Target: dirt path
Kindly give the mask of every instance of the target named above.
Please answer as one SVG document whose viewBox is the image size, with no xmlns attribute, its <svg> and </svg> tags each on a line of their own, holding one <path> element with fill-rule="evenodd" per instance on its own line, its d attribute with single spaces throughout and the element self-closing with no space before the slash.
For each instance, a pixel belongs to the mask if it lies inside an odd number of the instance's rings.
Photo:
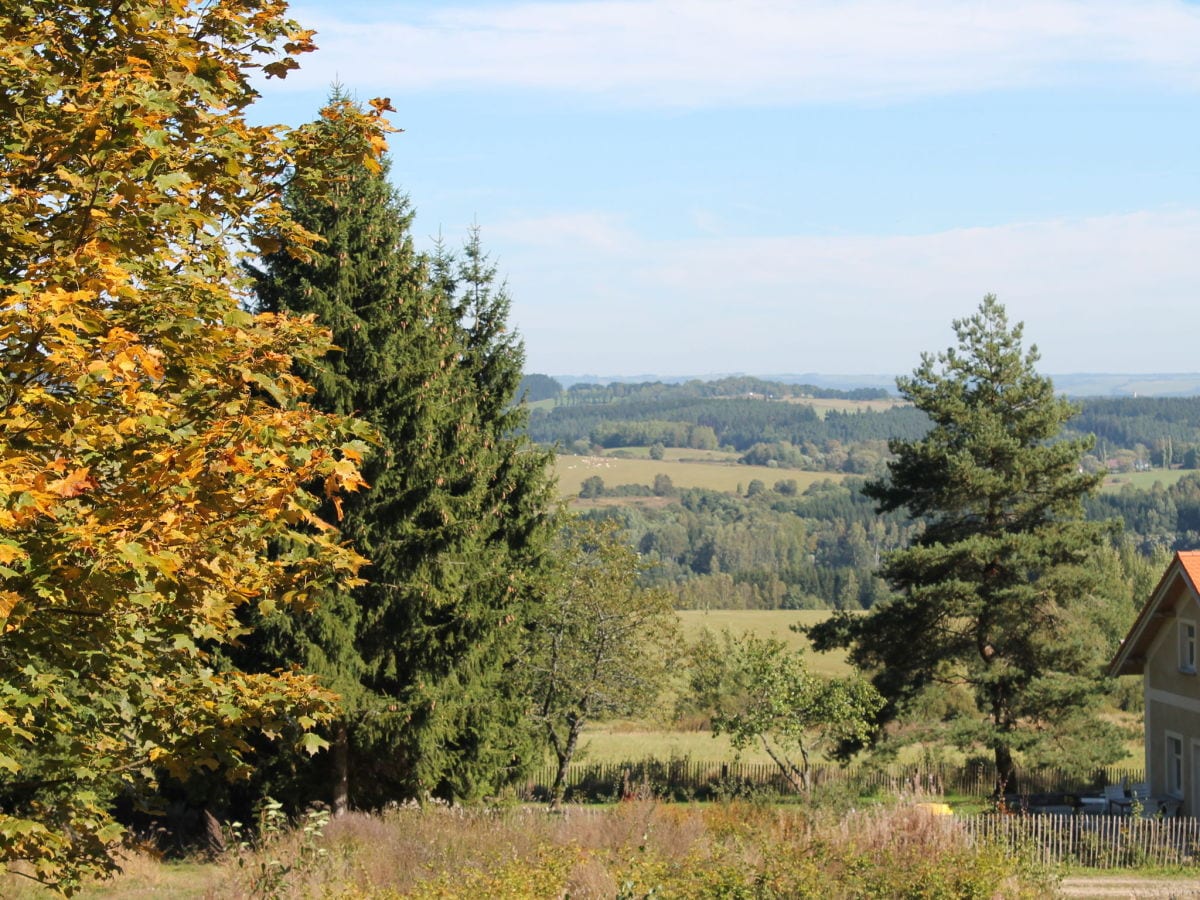
<svg viewBox="0 0 1200 900">
<path fill-rule="evenodd" d="M 1062 883 L 1060 896 L 1080 898 L 1137 898 L 1141 900 L 1168 900 L 1200 900 L 1200 878 L 1159 878 L 1108 876 L 1080 876 L 1065 878 Z"/>
</svg>

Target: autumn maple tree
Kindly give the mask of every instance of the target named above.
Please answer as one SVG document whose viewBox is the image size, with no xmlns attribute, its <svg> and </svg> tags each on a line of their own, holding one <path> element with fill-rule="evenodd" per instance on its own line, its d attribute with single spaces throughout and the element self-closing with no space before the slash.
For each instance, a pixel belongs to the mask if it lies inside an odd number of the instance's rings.
<svg viewBox="0 0 1200 900">
<path fill-rule="evenodd" d="M 296 670 L 251 675 L 215 667 L 206 649 L 237 638 L 239 606 L 307 605 L 320 584 L 352 578 L 360 559 L 315 512 L 324 497 L 360 486 L 357 424 L 310 408 L 293 360 L 319 358 L 328 341 L 309 319 L 245 312 L 236 249 L 253 246 L 257 235 L 287 236 L 300 253 L 307 237 L 280 205 L 281 184 L 307 157 L 328 152 L 318 131 L 249 126 L 243 114 L 256 95 L 249 80 L 256 72 L 282 77 L 313 44 L 276 0 L 33 0 L 0 8 L 0 607 L 0 860 L 30 876 L 69 891 L 84 873 L 110 868 L 108 847 L 122 835 L 106 808 L 116 791 L 136 792 L 156 770 L 179 773 L 201 767 L 236 776 L 246 768 L 247 734 L 314 740 L 311 728 L 329 714 L 332 696 Z M 369 148 L 383 149 L 383 101 L 355 118 Z"/>
</svg>

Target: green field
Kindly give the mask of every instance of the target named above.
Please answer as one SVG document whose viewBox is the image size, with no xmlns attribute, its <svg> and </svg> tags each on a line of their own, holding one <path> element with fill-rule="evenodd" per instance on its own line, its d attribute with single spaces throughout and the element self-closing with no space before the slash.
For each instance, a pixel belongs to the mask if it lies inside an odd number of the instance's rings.
<svg viewBox="0 0 1200 900">
<path fill-rule="evenodd" d="M 560 455 L 555 464 L 560 497 L 576 497 L 584 480 L 592 476 L 600 476 L 608 488 L 626 484 L 652 485 L 656 474 L 667 474 L 676 488 L 704 488 L 716 491 L 733 492 L 740 487 L 744 491 L 751 480 L 758 479 L 769 487 L 782 480 L 794 479 L 801 491 L 816 482 L 830 480 L 840 481 L 844 476 L 840 473 L 810 472 L 791 469 L 740 465 L 723 462 L 686 462 L 679 459 L 652 460 L 648 459 L 628 459 L 609 457 Z M 680 454 L 699 454 L 703 452 L 682 450 Z"/>
<path fill-rule="evenodd" d="M 581 744 L 585 751 L 581 760 L 608 763 L 652 757 L 659 759 L 684 757 L 703 762 L 732 760 L 736 753 L 724 736 L 715 737 L 707 731 L 673 729 L 669 723 L 673 699 L 669 691 L 656 720 L 594 722 L 586 726 Z M 688 610 L 679 612 L 684 639 L 691 644 L 706 628 L 718 634 L 726 627 L 735 633 L 751 632 L 761 637 L 775 637 L 794 649 L 809 650 L 809 641 L 803 636 L 789 629 L 792 624 L 812 625 L 830 616 L 829 611 L 811 610 Z M 852 670 L 842 652 L 821 654 L 808 652 L 806 658 L 810 671 L 823 676 L 845 676 Z M 747 763 L 769 763 L 770 759 L 759 747 L 744 751 L 740 758 Z"/>
<path fill-rule="evenodd" d="M 827 412 L 834 410 L 841 412 L 860 412 L 869 411 L 880 412 L 900 406 L 909 406 L 908 402 L 897 399 L 867 400 L 859 400 L 820 398 L 798 398 L 787 401 L 795 404 L 811 406 L 823 419 Z"/>
<path fill-rule="evenodd" d="M 689 643 L 694 641 L 705 628 L 717 634 L 727 628 L 735 634 L 750 632 L 760 637 L 771 637 L 782 641 L 793 649 L 806 651 L 806 662 L 811 672 L 824 676 L 844 676 L 853 671 L 843 652 L 823 653 L 811 652 L 809 640 L 804 636 L 792 630 L 790 626 L 794 624 L 809 626 L 825 620 L 832 614 L 828 610 L 684 610 L 679 612 L 684 637 Z"/>
<path fill-rule="evenodd" d="M 1196 470 L 1176 469 L 1169 470 L 1159 469 L 1153 469 L 1149 471 L 1126 473 L 1105 477 L 1101 490 L 1105 492 L 1118 492 L 1126 485 L 1131 485 L 1138 490 L 1147 490 L 1153 487 L 1155 483 L 1161 483 L 1165 488 L 1172 485 L 1189 475 L 1197 474 Z"/>
</svg>

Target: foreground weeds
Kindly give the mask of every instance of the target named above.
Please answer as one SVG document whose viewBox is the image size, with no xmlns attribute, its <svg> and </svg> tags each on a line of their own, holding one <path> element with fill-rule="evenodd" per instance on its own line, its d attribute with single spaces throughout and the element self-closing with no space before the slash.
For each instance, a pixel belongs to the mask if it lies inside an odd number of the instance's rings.
<svg viewBox="0 0 1200 900">
<path fill-rule="evenodd" d="M 300 895 L 336 894 L 374 898 L 606 898 L 874 898 L 883 897 L 972 898 L 1051 896 L 1056 882 L 1051 874 L 993 846 L 972 847 L 950 819 L 909 806 L 814 818 L 797 809 L 737 802 L 699 806 L 648 802 L 624 803 L 609 809 L 571 808 L 557 815 L 530 808 L 490 811 L 404 808 L 381 817 L 349 816 L 332 823 L 327 833 L 330 864 L 320 878 L 295 887 Z"/>
<path fill-rule="evenodd" d="M 218 894 L 210 886 L 201 896 L 448 900 L 485 897 L 489 900 L 544 898 L 647 900 L 651 898 L 762 898 L 1023 898 L 1054 896 L 1056 876 L 994 846 L 971 846 L 950 817 L 936 817 L 919 808 L 904 805 L 839 815 L 742 802 L 691 806 L 647 801 L 624 803 L 609 809 L 575 808 L 552 814 L 541 808 L 478 809 L 404 808 L 373 816 L 354 814 L 335 819 L 323 829 L 316 853 L 312 828 L 280 833 L 259 847 L 242 846 L 216 865 Z M 119 881 L 92 896 L 138 896 L 136 884 L 125 894 Z"/>
</svg>

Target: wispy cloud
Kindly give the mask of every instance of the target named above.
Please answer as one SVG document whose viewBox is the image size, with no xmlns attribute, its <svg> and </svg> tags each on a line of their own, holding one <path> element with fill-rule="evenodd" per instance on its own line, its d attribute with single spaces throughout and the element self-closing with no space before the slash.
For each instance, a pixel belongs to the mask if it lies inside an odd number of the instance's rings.
<svg viewBox="0 0 1200 900">
<path fill-rule="evenodd" d="M 1026 320 L 1028 338 L 1042 347 L 1046 371 L 1195 371 L 1200 365 L 1191 328 L 1178 326 L 1193 321 L 1200 270 L 1200 210 L 1178 210 L 958 229 L 926 235 L 670 240 L 623 239 L 606 252 L 595 246 L 558 249 L 548 267 L 545 237 L 529 244 L 507 238 L 494 244 L 511 279 L 516 323 L 526 335 L 532 365 L 543 371 L 626 371 L 695 372 L 700 359 L 713 371 L 897 372 L 910 370 L 922 350 L 937 350 L 950 343 L 950 320 L 970 313 L 984 293 L 996 292 L 1014 317 Z"/>
<path fill-rule="evenodd" d="M 294 88 L 324 89 L 335 74 L 361 91 L 390 94 L 442 88 L 518 88 L 596 96 L 624 104 L 690 107 L 717 104 L 873 101 L 994 89 L 1111 80 L 1144 80 L 1192 91 L 1200 88 L 1200 7 L 1180 0 L 1047 0 L 983 3 L 972 0 L 815 0 L 803 4 L 778 0 L 598 0 L 431 7 L 389 4 L 367 8 L 352 18 L 298 5 L 296 16 L 317 30 L 321 48 L 287 84 Z"/>
<path fill-rule="evenodd" d="M 489 239 L 494 238 L 520 245 L 541 247 L 544 251 L 569 250 L 575 253 L 602 253 L 627 252 L 635 247 L 638 241 L 636 235 L 624 226 L 613 215 L 597 213 L 566 213 L 510 220 L 487 228 Z"/>
</svg>

